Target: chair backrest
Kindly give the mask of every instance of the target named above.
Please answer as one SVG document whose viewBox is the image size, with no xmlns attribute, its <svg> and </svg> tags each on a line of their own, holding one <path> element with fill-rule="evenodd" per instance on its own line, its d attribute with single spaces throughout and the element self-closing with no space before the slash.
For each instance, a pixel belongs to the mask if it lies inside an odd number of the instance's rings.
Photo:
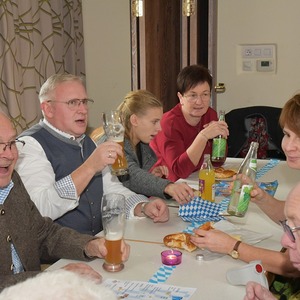
<svg viewBox="0 0 300 300">
<path fill-rule="evenodd" d="M 269 143 L 269 136 L 268 131 L 267 120 L 261 115 L 253 115 L 246 118 L 245 123 L 248 134 L 247 138 L 239 154 L 240 157 L 245 157 L 250 147 L 251 142 L 255 141 L 259 143 L 259 147 L 258 149 L 257 156 L 258 158 L 262 158 L 264 159 L 268 157 Z"/>
<path fill-rule="evenodd" d="M 282 108 L 266 106 L 254 106 L 252 107 L 247 107 L 235 109 L 229 112 L 225 115 L 225 119 L 228 125 L 230 134 L 228 138 L 228 157 L 244 157 L 249 148 L 251 141 L 257 141 L 260 145 L 258 152 L 258 158 L 273 158 L 286 159 L 281 147 L 281 141 L 283 137 L 283 132 L 279 124 L 279 118 Z"/>
</svg>

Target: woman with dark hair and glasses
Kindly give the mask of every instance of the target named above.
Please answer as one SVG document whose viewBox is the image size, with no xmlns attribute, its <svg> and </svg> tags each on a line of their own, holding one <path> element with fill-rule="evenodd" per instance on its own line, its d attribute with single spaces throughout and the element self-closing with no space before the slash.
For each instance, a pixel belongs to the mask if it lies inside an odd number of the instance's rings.
<svg viewBox="0 0 300 300">
<path fill-rule="evenodd" d="M 205 248 L 212 251 L 231 255 L 234 258 L 238 258 L 248 263 L 254 260 L 261 260 L 264 268 L 266 271 L 289 277 L 300 277 L 300 273 L 291 262 L 289 258 L 290 249 L 284 252 L 269 250 L 246 244 L 235 239 L 222 231 L 216 230 L 205 231 L 200 229 L 194 229 L 195 235 L 191 237 L 191 241 L 200 248 Z M 300 94 L 297 94 L 286 103 L 282 110 L 279 121 L 284 133 L 282 141 L 282 148 L 286 156 L 286 160 L 289 167 L 300 170 Z M 277 224 L 285 219 L 284 209 L 285 201 L 277 200 L 256 185 L 251 194 L 251 201 L 257 204 L 263 212 Z M 292 227 L 292 231 L 298 230 L 297 226 L 300 226 L 300 222 L 296 224 L 288 222 L 288 225 Z M 281 222 L 286 230 L 288 228 L 285 222 Z M 300 217 L 300 211 L 299 209 L 299 219 Z M 300 195 L 298 197 L 300 201 Z M 300 209 L 300 203 L 298 205 Z"/>
<path fill-rule="evenodd" d="M 223 135 L 226 139 L 229 133 L 226 122 L 222 121 L 218 121 L 218 117 L 216 111 L 210 107 L 212 83 L 212 77 L 207 68 L 199 65 L 192 65 L 184 68 L 179 74 L 177 78 L 177 95 L 180 102 L 172 109 L 164 114 L 161 120 L 161 130 L 149 144 L 156 154 L 158 159 L 154 167 L 165 165 L 169 169 L 168 179 L 174 181 L 180 178 L 186 178 L 192 173 L 200 169 L 203 160 L 204 154 L 211 154 L 212 140 L 215 136 Z"/>
</svg>

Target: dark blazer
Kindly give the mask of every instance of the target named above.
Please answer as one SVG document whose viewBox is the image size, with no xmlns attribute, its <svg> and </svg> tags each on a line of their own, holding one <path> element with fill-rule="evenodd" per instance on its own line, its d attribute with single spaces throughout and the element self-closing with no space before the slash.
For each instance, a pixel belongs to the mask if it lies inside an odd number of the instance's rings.
<svg viewBox="0 0 300 300">
<path fill-rule="evenodd" d="M 52 222 L 51 218 L 42 217 L 35 205 L 31 200 L 18 174 L 14 171 L 12 178 L 14 185 L 3 205 L 0 205 L 0 235 L 1 239 L 0 248 L 0 290 L 8 286 L 24 280 L 29 277 L 35 276 L 40 270 L 40 259 L 51 258 L 56 259 L 63 258 L 88 260 L 84 253 L 84 246 L 90 240 L 95 238 L 92 236 L 80 234 L 73 230 L 61 226 Z M 13 243 L 23 265 L 25 272 L 13 275 L 11 268 L 12 263 L 10 242 Z"/>
<path fill-rule="evenodd" d="M 169 180 L 155 176 L 149 172 L 152 167 L 157 160 L 156 156 L 154 152 L 149 145 L 141 142 L 139 143 L 140 151 L 140 162 L 129 140 L 125 138 L 124 145 L 125 152 L 128 163 L 129 171 L 129 180 L 122 182 L 124 186 L 130 189 L 136 193 L 141 194 L 148 196 L 154 196 L 166 199 L 170 197 L 164 193 L 164 190 L 167 185 L 171 183 Z"/>
<path fill-rule="evenodd" d="M 154 152 L 148 144 L 140 143 L 140 162 L 135 151 L 129 139 L 125 138 L 124 141 L 124 149 L 126 157 L 128 163 L 129 173 L 129 177 L 125 180 L 121 180 L 123 185 L 137 194 L 141 194 L 149 197 L 154 196 L 159 197 L 165 199 L 170 199 L 171 197 L 163 192 L 165 188 L 172 181 L 162 178 L 158 177 L 154 175 L 149 172 L 152 167 L 157 160 L 157 158 Z M 99 139 L 95 141 L 98 144 L 105 142 L 107 140 L 107 136 L 104 133 Z"/>
</svg>

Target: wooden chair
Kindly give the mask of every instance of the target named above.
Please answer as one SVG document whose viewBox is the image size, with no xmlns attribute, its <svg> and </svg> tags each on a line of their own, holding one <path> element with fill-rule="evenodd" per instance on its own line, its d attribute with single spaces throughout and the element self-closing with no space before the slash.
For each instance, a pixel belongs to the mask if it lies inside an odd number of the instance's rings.
<svg viewBox="0 0 300 300">
<path fill-rule="evenodd" d="M 104 134 L 105 133 L 103 127 L 101 126 L 102 127 L 98 127 L 93 130 L 90 134 L 91 139 L 95 142 L 97 142 Z"/>
</svg>

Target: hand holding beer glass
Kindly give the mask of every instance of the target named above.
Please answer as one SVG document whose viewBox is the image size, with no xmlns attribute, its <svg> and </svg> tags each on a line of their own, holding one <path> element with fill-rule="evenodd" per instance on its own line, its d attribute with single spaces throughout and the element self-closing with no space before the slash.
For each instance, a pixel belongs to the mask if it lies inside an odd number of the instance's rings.
<svg viewBox="0 0 300 300">
<path fill-rule="evenodd" d="M 112 174 L 117 176 L 121 176 L 128 175 L 128 164 L 125 156 L 124 149 L 124 134 L 125 130 L 122 124 L 121 117 L 118 111 L 117 110 L 113 110 L 107 113 L 103 113 L 102 118 L 103 116 L 103 127 L 108 140 L 114 141 L 121 145 L 123 150 L 123 156 L 118 155 L 113 165 L 112 166 Z"/>
<path fill-rule="evenodd" d="M 108 251 L 103 264 L 104 269 L 109 272 L 116 272 L 120 271 L 124 268 L 124 264 L 122 262 L 121 243 L 124 235 L 125 225 L 125 198 L 123 195 L 115 193 L 111 193 L 103 195 L 101 206 L 102 216 L 102 221 L 104 233 L 105 241 L 105 245 Z"/>
</svg>

